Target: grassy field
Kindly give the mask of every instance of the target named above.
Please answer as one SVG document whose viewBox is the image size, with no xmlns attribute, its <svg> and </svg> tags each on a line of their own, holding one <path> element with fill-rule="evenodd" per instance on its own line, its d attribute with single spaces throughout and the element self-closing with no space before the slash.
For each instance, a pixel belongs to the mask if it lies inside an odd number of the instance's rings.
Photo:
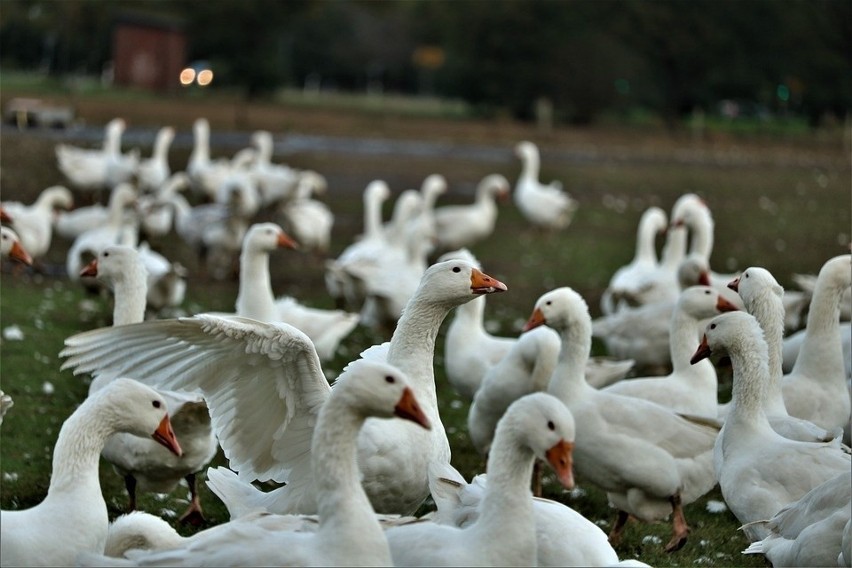
<svg viewBox="0 0 852 568">
<path fill-rule="evenodd" d="M 785 286 L 796 272 L 815 273 L 829 257 L 847 252 L 850 238 L 850 166 L 841 131 L 796 134 L 786 137 L 736 136 L 726 132 L 708 132 L 703 136 L 624 128 L 589 130 L 559 129 L 546 133 L 509 121 L 482 122 L 307 105 L 265 103 L 239 109 L 237 100 L 138 97 L 132 101 L 100 95 L 73 99 L 79 116 L 89 124 L 100 124 L 115 116 L 126 116 L 132 127 L 171 124 L 185 131 L 197 116 L 207 116 L 215 129 L 246 129 L 266 128 L 281 136 L 288 133 L 437 141 L 459 148 L 477 144 L 504 150 L 504 161 L 473 160 L 454 155 L 412 156 L 304 152 L 286 156 L 289 165 L 318 170 L 331 181 L 327 201 L 336 215 L 331 256 L 335 256 L 361 231 L 361 192 L 372 179 L 386 179 L 394 193 L 418 186 L 427 174 L 443 173 L 452 189 L 438 204 L 469 201 L 476 183 L 488 173 L 501 173 L 514 181 L 520 168 L 510 149 L 519 139 L 535 139 L 543 149 L 542 179 L 560 179 L 581 205 L 573 224 L 561 234 L 545 235 L 528 227 L 512 204 L 502 206 L 494 236 L 473 249 L 487 272 L 508 284 L 509 292 L 489 299 L 486 316 L 493 333 L 516 336 L 540 293 L 567 284 L 582 293 L 597 316 L 600 295 L 612 273 L 632 257 L 637 223 L 642 210 L 653 204 L 668 210 L 680 194 L 693 191 L 707 199 L 716 220 L 714 267 L 721 272 L 759 265 L 770 269 Z M 0 328 L 19 327 L 23 340 L 3 339 L 0 349 L 2 388 L 16 400 L 0 431 L 0 503 L 3 509 L 29 507 L 42 499 L 49 483 L 51 451 L 61 423 L 87 394 L 86 380 L 60 371 L 58 354 L 67 335 L 111 324 L 110 298 L 91 296 L 62 276 L 45 276 L 4 266 L 0 296 Z M 763 558 L 739 554 L 747 545 L 732 514 L 707 512 L 707 500 L 722 500 L 718 489 L 685 509 L 693 533 L 684 549 L 670 556 L 661 551 L 670 531 L 668 524 L 631 524 L 618 551 L 622 558 L 637 557 L 654 566 L 717 565 L 764 566 Z M 0 138 L 0 175 L 3 199 L 31 202 L 42 188 L 64 181 L 53 160 L 53 140 L 4 126 Z M 290 294 L 313 306 L 332 307 L 322 283 L 323 259 L 299 252 L 281 251 L 272 256 L 273 288 L 277 294 Z M 448 388 L 443 371 L 443 340 L 439 338 L 435 361 L 442 415 L 453 450 L 453 463 L 468 479 L 484 467 L 466 433 L 467 405 Z M 152 246 L 191 269 L 185 313 L 233 309 L 237 282 L 214 282 L 197 277 L 198 261 L 173 238 L 155 240 Z M 613 515 L 604 495 L 584 479 L 577 479 L 583 491 L 569 495 L 547 482 L 545 495 L 565 502 L 608 530 Z M 360 327 L 345 342 L 329 369 L 334 372 L 371 344 L 387 338 Z M 142 495 L 140 508 L 169 518 L 184 511 L 186 490 L 167 496 Z M 121 513 L 126 501 L 121 479 L 104 463 L 100 477 L 112 517 Z M 226 512 L 205 487 L 201 495 L 210 525 L 227 520 Z M 56 240 L 45 262 L 62 267 L 69 243 Z M 173 170 L 185 167 L 188 148 L 176 148 L 170 155 Z M 214 155 L 227 155 L 231 150 L 214 148 Z M 4 89 L 3 102 L 17 93 Z M 720 399 L 726 399 L 729 385 L 723 385 Z M 275 219 L 268 211 L 259 219 Z"/>
</svg>

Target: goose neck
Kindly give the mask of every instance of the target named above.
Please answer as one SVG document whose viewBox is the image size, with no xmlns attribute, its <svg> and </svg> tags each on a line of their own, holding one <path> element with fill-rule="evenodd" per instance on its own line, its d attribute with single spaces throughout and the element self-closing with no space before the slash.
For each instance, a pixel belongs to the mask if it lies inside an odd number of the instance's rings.
<svg viewBox="0 0 852 568">
<path fill-rule="evenodd" d="M 528 179 L 537 180 L 539 176 L 540 164 L 539 156 L 531 152 L 524 156 L 522 168 L 522 176 Z"/>
<path fill-rule="evenodd" d="M 422 404 L 436 403 L 437 399 L 433 370 L 434 349 L 438 332 L 443 321 L 451 307 L 422 300 L 415 294 L 404 308 L 390 342 L 387 360 L 389 364 L 396 366 L 404 372 L 408 373 L 418 399 L 423 396 Z"/>
<path fill-rule="evenodd" d="M 692 366 L 689 361 L 699 341 L 700 333 L 698 320 L 676 307 L 671 317 L 670 354 L 672 362 L 673 373 L 684 373 L 696 368 L 705 369 L 709 367 L 712 371 L 712 362 L 703 360 Z"/>
<path fill-rule="evenodd" d="M 269 253 L 248 249 L 244 249 L 240 256 L 239 291 L 236 305 L 237 313 L 242 316 L 267 321 L 274 319 L 274 295 L 272 289 L 269 268 Z"/>
<path fill-rule="evenodd" d="M 585 380 L 585 369 L 591 348 L 591 322 L 585 322 L 585 324 L 573 325 L 560 331 L 561 345 L 557 363 L 548 386 L 548 392 L 566 403 L 589 390 L 595 390 Z"/>
<path fill-rule="evenodd" d="M 762 338 L 742 336 L 737 345 L 729 346 L 728 352 L 732 362 L 733 374 L 731 413 L 736 415 L 739 420 L 752 423 L 765 421 L 764 407 L 769 379 L 768 359 L 767 348 Z"/>
<path fill-rule="evenodd" d="M 131 273 L 125 274 L 114 283 L 114 297 L 113 326 L 143 322 L 145 313 L 147 298 L 147 277 L 143 271 L 136 271 Z"/>
<path fill-rule="evenodd" d="M 826 285 L 820 274 L 811 301 L 807 319 L 806 332 L 799 354 L 794 365 L 793 374 L 808 369 L 822 369 L 818 374 L 823 378 L 844 376 L 842 351 L 839 326 L 840 306 L 846 287 Z"/>
<path fill-rule="evenodd" d="M 657 256 L 655 244 L 656 228 L 649 220 L 640 224 L 639 232 L 636 244 L 635 253 L 635 261 L 657 264 Z"/>
<path fill-rule="evenodd" d="M 690 225 L 693 233 L 690 248 L 690 253 L 697 253 L 709 261 L 713 249 L 714 229 L 714 224 L 707 208 L 703 208 L 693 216 Z"/>
<path fill-rule="evenodd" d="M 312 442 L 313 451 L 311 457 L 318 497 L 319 531 L 333 536 L 328 542 L 344 542 L 352 537 L 378 542 L 384 541 L 384 536 L 381 528 L 376 520 L 373 508 L 360 482 L 360 476 L 357 460 L 357 439 L 365 418 L 352 408 L 340 397 L 331 396 L 319 415 Z"/>
<path fill-rule="evenodd" d="M 786 407 L 784 403 L 781 382 L 783 374 L 782 365 L 783 357 L 784 309 L 782 299 L 771 291 L 768 290 L 752 299 L 746 307 L 759 323 L 767 346 L 768 362 L 768 378 L 765 395 L 764 408 L 768 415 L 787 415 Z"/>
<path fill-rule="evenodd" d="M 503 426 L 495 436 L 488 458 L 487 483 L 480 510 L 477 528 L 491 534 L 501 534 L 499 546 L 514 549 L 523 543 L 515 539 L 521 538 L 530 542 L 534 541 L 534 527 L 532 496 L 530 484 L 535 456 L 526 444 L 522 443 L 515 431 Z"/>
<path fill-rule="evenodd" d="M 661 264 L 667 268 L 675 271 L 686 255 L 687 243 L 687 232 L 684 226 L 670 228 L 667 234 L 666 241 L 661 256 Z"/>
<path fill-rule="evenodd" d="M 98 407 L 96 400 L 87 399 L 64 423 L 60 430 L 53 452 L 52 472 L 48 491 L 48 495 L 83 488 L 95 491 L 100 495 L 98 476 L 100 454 L 107 438 L 115 431 L 102 416 L 104 409 Z"/>
</svg>

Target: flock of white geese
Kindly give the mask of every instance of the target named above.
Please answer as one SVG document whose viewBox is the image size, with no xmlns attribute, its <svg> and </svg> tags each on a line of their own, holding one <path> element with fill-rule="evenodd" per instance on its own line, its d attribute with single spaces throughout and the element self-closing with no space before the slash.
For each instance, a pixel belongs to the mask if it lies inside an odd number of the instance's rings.
<svg viewBox="0 0 852 568">
<path fill-rule="evenodd" d="M 714 224 L 708 205 L 695 194 L 681 196 L 670 213 L 650 207 L 639 220 L 634 261 L 615 272 L 601 302 L 602 317 L 593 320 L 584 297 L 564 286 L 538 298 L 520 337 L 498 337 L 486 332 L 483 320 L 486 297 L 508 286 L 485 273 L 469 248 L 495 230 L 498 201 L 513 189 L 501 174 L 483 178 L 470 205 L 437 206 L 448 185 L 441 175 L 428 176 L 420 189 L 400 193 L 388 222 L 380 212 L 391 191 L 381 179 L 365 187 L 363 234 L 326 264 L 325 287 L 342 309 L 319 309 L 273 293 L 269 262 L 276 249 L 297 247 L 328 253 L 333 214 L 315 195 L 327 190 L 324 176 L 273 162 L 273 135 L 260 131 L 231 159 L 210 159 L 209 125 L 202 118 L 194 124 L 194 147 L 185 171 L 170 172 L 167 157 L 175 129 L 160 129 L 150 159 L 121 151 L 122 119 L 108 123 L 102 150 L 57 145 L 56 157 L 70 187 L 48 187 L 33 204 L 2 201 L 2 258 L 38 267 L 55 233 L 69 241 L 68 277 L 108 288 L 114 297 L 113 326 L 76 334 L 65 341 L 63 369 L 93 376 L 88 398 L 65 422 L 55 445 L 50 487 L 42 503 L 28 510 L 0 512 L 0 561 L 4 565 L 209 565 L 590 566 L 645 565 L 636 559 L 619 559 L 614 549 L 631 517 L 647 522 L 671 519 L 672 534 L 664 549 L 673 553 L 685 544 L 690 530 L 683 508 L 718 486 L 751 543 L 744 553 L 765 555 L 774 566 L 852 566 L 850 448 L 850 339 L 852 256 L 829 258 L 814 278 L 801 277 L 802 290 L 785 291 L 766 269 L 756 266 L 728 275 L 710 271 Z M 184 478 L 193 495 L 182 520 L 196 522 L 203 518 L 195 480 L 221 447 L 230 465 L 206 470 L 209 488 L 226 504 L 232 520 L 183 538 L 162 518 L 138 510 L 110 521 L 97 477 L 101 455 L 124 477 L 133 511 L 137 491 L 169 492 Z M 234 312 L 161 319 L 156 310 L 184 302 L 186 270 L 148 247 L 144 238 L 172 233 L 200 252 L 211 277 L 240 276 Z M 441 418 L 435 380 L 435 347 L 443 321 L 453 313 L 445 338 L 445 370 L 451 386 L 470 403 L 468 427 L 473 446 L 487 458 L 487 472 L 469 482 L 450 465 L 451 449 Z M 540 183 L 538 149 L 529 141 L 515 147 L 523 166 L 512 195 L 528 222 L 553 231 L 567 228 L 578 205 L 557 183 Z M 604 491 L 617 514 L 610 534 L 564 504 L 534 496 L 530 483 L 539 464 L 548 464 L 565 489 L 574 487 L 574 473 Z M 394 329 L 390 341 L 365 350 L 330 384 L 322 367 L 357 324 Z M 733 369 L 732 401 L 718 404 L 715 359 L 729 358 Z M 108 204 L 71 208 L 74 199 L 109 190 Z M 603 340 L 614 360 L 589 357 L 594 336 Z M 422 518 L 411 517 L 430 495 L 437 509 Z M 255 221 L 260 210 L 274 211 L 281 223 Z M 263 492 L 253 482 L 281 483 L 278 489 Z M 12 401 L 0 391 L 0 420 Z M 661 231 L 667 242 L 658 256 L 654 242 Z M 662 372 L 627 378 L 633 368 Z"/>
</svg>

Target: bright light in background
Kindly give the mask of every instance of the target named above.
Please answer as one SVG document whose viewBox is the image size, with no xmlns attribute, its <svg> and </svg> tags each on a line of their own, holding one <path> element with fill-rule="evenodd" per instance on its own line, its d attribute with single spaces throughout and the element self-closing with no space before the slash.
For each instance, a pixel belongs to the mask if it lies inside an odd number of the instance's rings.
<svg viewBox="0 0 852 568">
<path fill-rule="evenodd" d="M 197 83 L 201 86 L 207 86 L 212 82 L 213 78 L 213 73 L 210 69 L 206 69 L 199 72 L 197 76 Z"/>
<path fill-rule="evenodd" d="M 196 74 L 195 70 L 191 68 L 186 68 L 181 71 L 179 78 L 182 85 L 187 86 L 191 84 L 195 80 Z"/>
</svg>

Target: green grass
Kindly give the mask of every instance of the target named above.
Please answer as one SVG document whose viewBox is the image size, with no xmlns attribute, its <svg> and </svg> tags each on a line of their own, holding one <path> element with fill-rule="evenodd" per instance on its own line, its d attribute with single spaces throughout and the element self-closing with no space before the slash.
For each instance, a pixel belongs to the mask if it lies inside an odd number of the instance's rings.
<svg viewBox="0 0 852 568">
<path fill-rule="evenodd" d="M 556 286 L 570 285 L 584 295 L 596 316 L 601 293 L 613 271 L 631 259 L 639 214 L 652 203 L 668 210 L 679 195 L 690 190 L 706 198 L 716 218 L 714 267 L 721 272 L 758 264 L 771 270 L 784 286 L 795 272 L 815 273 L 827 258 L 847 251 L 850 235 L 849 162 L 839 145 L 814 151 L 781 143 L 758 147 L 711 143 L 690 146 L 656 138 L 613 142 L 608 133 L 584 132 L 577 143 L 565 132 L 541 143 L 545 150 L 596 150 L 598 158 L 563 162 L 543 159 L 542 179 L 558 178 L 581 203 L 573 224 L 563 233 L 548 236 L 528 227 L 512 204 L 501 207 L 495 235 L 472 249 L 488 273 L 508 284 L 509 292 L 488 298 L 486 318 L 499 335 L 516 335 L 540 294 Z M 51 450 L 61 423 L 87 394 L 86 380 L 61 371 L 58 354 L 66 336 L 111 323 L 110 299 L 90 296 L 68 280 L 13 272 L 6 266 L 0 288 L 0 328 L 18 325 L 23 333 L 23 341 L 3 340 L 0 349 L 2 388 L 16 400 L 0 429 L 0 506 L 5 509 L 33 506 L 43 498 L 49 481 Z M 395 193 L 418 185 L 426 175 L 440 171 L 447 177 L 452 191 L 438 204 L 469 201 L 475 182 L 495 171 L 516 179 L 517 163 L 470 162 L 452 157 L 423 158 L 307 153 L 287 157 L 288 164 L 324 172 L 332 182 L 327 200 L 336 217 L 332 256 L 340 252 L 361 229 L 361 192 L 371 179 L 386 179 Z M 722 500 L 717 490 L 685 508 L 693 532 L 685 548 L 670 556 L 661 551 L 671 532 L 668 524 L 630 524 L 618 552 L 622 558 L 637 557 L 654 566 L 718 565 L 764 566 L 763 557 L 740 555 L 746 544 L 731 513 L 713 514 L 706 512 L 707 499 Z M 62 180 L 53 163 L 52 142 L 27 135 L 3 133 L 0 160 L 4 200 L 32 201 L 39 190 Z M 273 288 L 277 294 L 290 294 L 311 305 L 332 307 L 322 282 L 323 260 L 300 252 L 282 251 L 272 256 Z M 465 428 L 468 405 L 449 388 L 443 370 L 443 335 L 439 336 L 435 366 L 442 415 L 453 451 L 453 464 L 468 478 L 483 471 L 483 464 L 470 443 Z M 184 311 L 232 310 L 237 290 L 235 282 L 211 282 L 192 276 Z M 615 512 L 607 506 L 605 496 L 586 480 L 577 479 L 586 496 L 571 498 L 550 479 L 545 486 L 546 496 L 564 501 L 607 530 Z M 327 366 L 334 373 L 367 346 L 387 338 L 361 327 L 347 338 L 337 358 Z M 100 478 L 111 516 L 121 514 L 126 499 L 120 478 L 104 463 Z M 164 499 L 145 494 L 140 500 L 141 509 L 158 514 L 183 512 L 186 490 L 179 490 Z M 508 148 L 517 135 L 536 139 L 535 131 L 479 125 L 471 127 L 493 132 L 487 143 Z M 196 259 L 172 237 L 155 241 L 152 245 L 195 271 Z M 211 524 L 223 522 L 228 515 L 204 486 L 201 496 Z M 68 244 L 57 239 L 46 260 L 51 265 L 63 264 Z M 186 150 L 172 152 L 172 169 L 181 169 L 186 162 Z M 53 384 L 53 394 L 44 393 L 44 382 Z M 424 139 L 436 134 L 426 127 L 422 129 Z M 719 397 L 726 400 L 728 384 Z M 305 128 L 294 121 L 293 131 Z M 225 464 L 221 456 L 213 464 Z"/>
</svg>

